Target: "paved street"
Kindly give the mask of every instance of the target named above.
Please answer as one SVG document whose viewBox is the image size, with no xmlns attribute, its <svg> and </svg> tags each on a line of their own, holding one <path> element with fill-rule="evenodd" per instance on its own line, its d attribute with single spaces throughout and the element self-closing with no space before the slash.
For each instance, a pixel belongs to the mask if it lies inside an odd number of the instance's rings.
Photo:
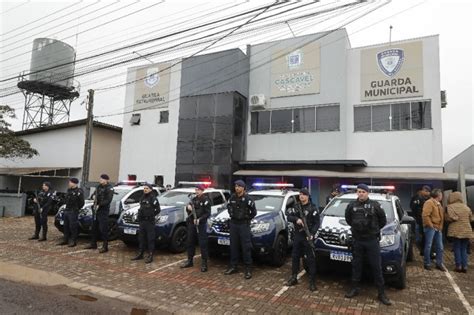
<svg viewBox="0 0 474 315">
<path fill-rule="evenodd" d="M 105 294 L 119 299 L 137 297 L 152 302 L 157 312 L 241 314 L 250 313 L 264 314 L 315 313 L 350 314 L 449 314 L 467 314 L 470 307 L 474 305 L 474 270 L 467 274 L 452 273 L 453 259 L 449 244 L 446 250 L 446 264 L 450 273 L 423 270 L 420 257 L 415 252 L 415 261 L 408 264 L 408 286 L 406 290 L 387 289 L 387 294 L 395 304 L 391 307 L 384 306 L 375 301 L 376 291 L 369 283 L 364 285 L 361 295 L 352 300 L 344 298 L 344 293 L 349 284 L 347 272 L 333 273 L 322 276 L 318 279 L 318 291 L 313 293 L 307 290 L 307 276 L 303 275 L 299 285 L 287 289 L 284 284 L 290 274 L 290 260 L 280 269 L 261 264 L 256 265 L 253 279 L 249 281 L 243 279 L 243 274 L 228 276 L 222 274 L 228 264 L 226 259 L 211 260 L 209 273 L 200 273 L 199 268 L 199 258 L 193 269 L 181 270 L 178 265 L 186 258 L 184 254 L 174 255 L 166 251 L 158 251 L 154 262 L 147 266 L 141 261 L 131 263 L 130 259 L 135 252 L 135 248 L 130 248 L 119 241 L 112 242 L 110 252 L 104 255 L 97 252 L 83 250 L 83 245 L 87 244 L 87 238 L 81 238 L 79 247 L 73 248 L 54 246 L 60 237 L 50 217 L 50 234 L 47 242 L 27 241 L 32 232 L 33 222 L 32 216 L 23 218 L 0 218 L 0 262 L 10 263 L 58 274 L 73 281 L 73 287 Z M 472 255 L 469 263 L 473 265 Z M 456 291 L 458 286 L 462 294 Z"/>
</svg>

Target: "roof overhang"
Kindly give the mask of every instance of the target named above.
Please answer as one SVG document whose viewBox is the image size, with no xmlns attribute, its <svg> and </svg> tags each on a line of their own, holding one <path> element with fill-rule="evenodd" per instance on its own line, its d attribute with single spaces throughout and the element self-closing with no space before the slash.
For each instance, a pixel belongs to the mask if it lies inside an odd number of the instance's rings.
<svg viewBox="0 0 474 315">
<path fill-rule="evenodd" d="M 30 168 L 0 168 L 0 175 L 10 176 L 25 177 L 40 177 L 61 178 L 69 178 L 71 171 L 81 169 L 78 167 L 32 167 Z"/>
<path fill-rule="evenodd" d="M 270 161 L 266 160 L 259 160 L 255 161 L 242 161 L 238 163 L 244 167 L 247 166 L 260 166 L 283 165 L 303 165 L 307 167 L 314 166 L 330 165 L 333 166 L 345 166 L 349 167 L 354 166 L 365 167 L 369 164 L 364 160 L 300 160 L 296 161 L 278 160 L 274 160 Z"/>
</svg>

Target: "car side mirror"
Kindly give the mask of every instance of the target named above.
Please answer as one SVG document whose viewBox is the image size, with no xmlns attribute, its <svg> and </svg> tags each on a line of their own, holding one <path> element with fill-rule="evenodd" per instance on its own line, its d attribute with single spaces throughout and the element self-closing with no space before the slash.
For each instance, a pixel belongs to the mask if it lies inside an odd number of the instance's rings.
<svg viewBox="0 0 474 315">
<path fill-rule="evenodd" d="M 402 218 L 400 223 L 403 224 L 407 224 L 414 225 L 415 223 L 415 219 L 413 217 L 406 215 L 405 214 Z"/>
<path fill-rule="evenodd" d="M 128 198 L 130 199 L 125 200 L 124 204 L 128 204 L 126 205 L 131 204 L 138 202 L 132 198 Z"/>
</svg>

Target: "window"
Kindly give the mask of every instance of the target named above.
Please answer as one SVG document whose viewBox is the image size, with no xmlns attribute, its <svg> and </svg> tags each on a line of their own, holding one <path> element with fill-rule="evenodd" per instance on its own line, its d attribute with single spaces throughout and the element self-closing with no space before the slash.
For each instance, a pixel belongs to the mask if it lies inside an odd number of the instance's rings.
<svg viewBox="0 0 474 315">
<path fill-rule="evenodd" d="M 309 107 L 311 108 L 306 108 L 294 109 L 294 131 L 297 132 L 314 132 L 315 130 L 315 108 L 313 107 Z"/>
<path fill-rule="evenodd" d="M 164 185 L 164 177 L 161 175 L 155 175 L 154 178 L 154 184 L 158 186 L 163 187 Z"/>
<path fill-rule="evenodd" d="M 230 192 L 225 191 L 224 194 L 226 201 L 229 200 L 231 195 Z"/>
<path fill-rule="evenodd" d="M 293 116 L 292 115 L 292 111 L 291 109 L 289 110 L 275 110 L 271 112 L 271 133 L 286 132 L 292 132 L 293 128 L 292 127 Z"/>
<path fill-rule="evenodd" d="M 322 106 L 316 108 L 316 131 L 335 131 L 339 130 L 339 106 L 338 105 L 334 106 Z"/>
<path fill-rule="evenodd" d="M 160 111 L 160 118 L 159 123 L 168 123 L 169 121 L 169 111 L 165 110 L 167 111 Z"/>
<path fill-rule="evenodd" d="M 142 114 L 138 113 L 136 114 L 132 114 L 130 121 L 130 124 L 133 125 L 140 125 L 141 115 Z"/>
<path fill-rule="evenodd" d="M 402 218 L 403 220 L 404 212 L 399 200 L 396 200 L 395 205 L 396 203 L 396 210 L 398 217 L 398 218 L 401 222 Z"/>
<path fill-rule="evenodd" d="M 265 134 L 270 132 L 270 111 L 262 111 L 258 112 L 252 112 L 251 115 L 251 133 L 254 134 Z"/>
<path fill-rule="evenodd" d="M 213 205 L 219 205 L 224 203 L 225 202 L 223 196 L 218 192 L 213 192 L 209 194 Z"/>
<path fill-rule="evenodd" d="M 379 104 L 363 106 L 354 106 L 354 131 L 379 131 L 402 130 L 411 130 L 428 129 L 432 128 L 431 119 L 431 107 L 430 101 L 419 101 L 415 102 L 408 102 L 389 104 Z"/>
<path fill-rule="evenodd" d="M 138 203 L 143 195 L 143 189 L 139 189 L 131 194 L 127 199 L 128 200 L 130 200 L 129 204 L 130 203 Z"/>
</svg>

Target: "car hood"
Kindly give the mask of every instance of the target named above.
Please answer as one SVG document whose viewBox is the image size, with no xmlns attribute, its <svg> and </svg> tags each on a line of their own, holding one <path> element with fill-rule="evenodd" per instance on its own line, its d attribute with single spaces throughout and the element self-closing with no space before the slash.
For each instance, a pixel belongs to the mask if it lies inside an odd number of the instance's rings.
<svg viewBox="0 0 474 315">
<path fill-rule="evenodd" d="M 167 212 L 179 210 L 183 209 L 183 207 L 179 206 L 163 206 L 159 207 L 161 208 L 160 214 Z M 139 206 L 137 206 L 124 211 L 124 213 L 130 214 L 134 214 L 138 213 Z"/>
<path fill-rule="evenodd" d="M 270 219 L 276 216 L 278 212 L 272 211 L 273 212 L 265 211 L 257 211 L 256 218 L 255 216 L 254 220 L 263 221 Z M 228 211 L 229 210 L 225 210 L 213 217 L 214 220 L 219 221 L 225 221 L 229 219 L 230 217 Z"/>
<path fill-rule="evenodd" d="M 322 216 L 320 226 L 320 230 L 331 232 L 333 231 L 337 232 L 341 232 L 343 231 L 349 234 L 353 234 L 351 232 L 351 227 L 347 223 L 344 217 L 332 216 Z M 395 232 L 397 225 L 394 221 L 387 223 L 381 230 L 382 234 L 392 234 Z"/>
</svg>

